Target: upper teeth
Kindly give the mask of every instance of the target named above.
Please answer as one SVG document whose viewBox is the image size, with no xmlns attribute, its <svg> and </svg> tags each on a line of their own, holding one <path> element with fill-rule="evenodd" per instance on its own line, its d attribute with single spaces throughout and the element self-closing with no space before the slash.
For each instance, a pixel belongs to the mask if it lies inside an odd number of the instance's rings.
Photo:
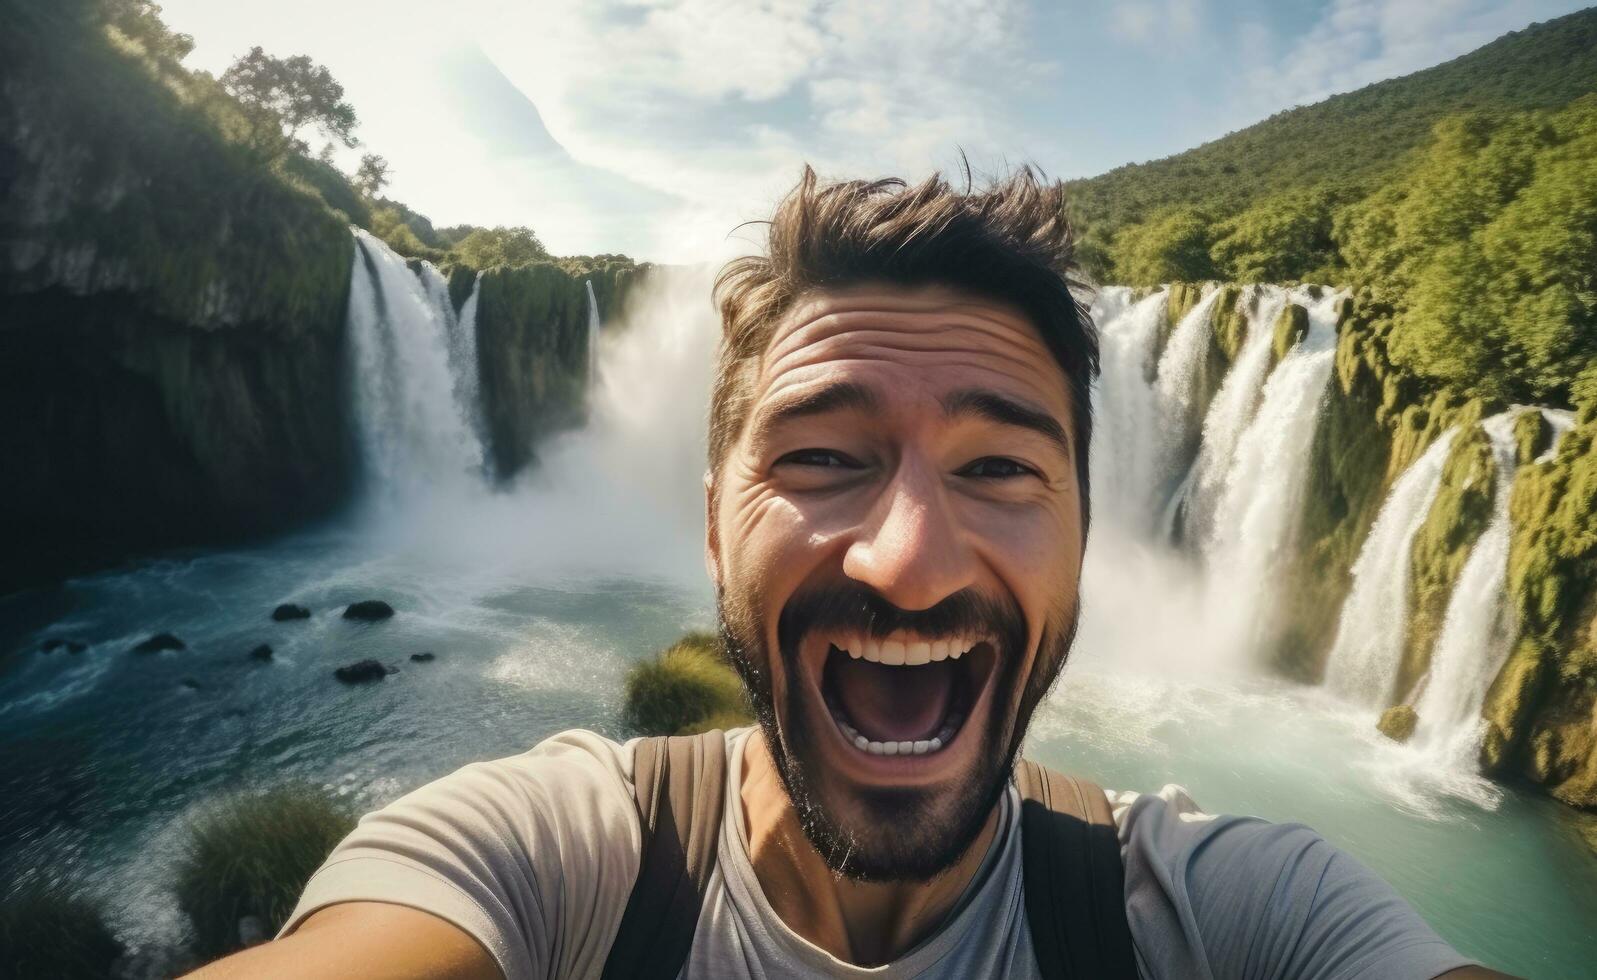
<svg viewBox="0 0 1597 980">
<path fill-rule="evenodd" d="M 893 666 L 916 666 L 960 657 L 980 641 L 973 639 L 962 639 L 927 641 L 895 639 L 856 638 L 835 639 L 832 644 L 853 658 Z"/>
</svg>

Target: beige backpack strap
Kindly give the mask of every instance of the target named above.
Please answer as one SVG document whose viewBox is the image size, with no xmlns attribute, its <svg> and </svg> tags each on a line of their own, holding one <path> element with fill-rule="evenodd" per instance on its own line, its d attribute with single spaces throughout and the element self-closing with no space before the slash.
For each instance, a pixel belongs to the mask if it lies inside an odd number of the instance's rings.
<svg viewBox="0 0 1597 980">
<path fill-rule="evenodd" d="M 1137 971 L 1124 900 L 1124 871 L 1112 812 L 1104 791 L 1093 783 L 1057 773 L 1028 760 L 1018 762 L 1014 777 L 1022 802 L 1021 820 L 1025 903 L 1034 952 L 1043 978 L 1122 978 L 1136 980 Z"/>
<path fill-rule="evenodd" d="M 727 762 L 724 732 L 717 730 L 698 735 L 643 738 L 635 745 L 634 782 L 642 836 L 639 871 L 603 972 L 603 980 L 669 980 L 678 976 L 690 953 L 709 878 L 714 870 L 723 812 Z"/>
</svg>

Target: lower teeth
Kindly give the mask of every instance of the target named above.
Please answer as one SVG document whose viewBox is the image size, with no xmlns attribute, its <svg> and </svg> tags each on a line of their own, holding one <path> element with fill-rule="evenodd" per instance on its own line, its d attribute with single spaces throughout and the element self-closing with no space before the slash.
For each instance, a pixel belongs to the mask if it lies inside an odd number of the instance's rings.
<svg viewBox="0 0 1597 980">
<path fill-rule="evenodd" d="M 950 742 L 964 719 L 960 714 L 951 715 L 936 735 L 929 740 L 899 741 L 884 742 L 866 739 L 834 710 L 833 717 L 840 729 L 858 750 L 875 755 L 924 755 L 939 751 Z"/>
</svg>

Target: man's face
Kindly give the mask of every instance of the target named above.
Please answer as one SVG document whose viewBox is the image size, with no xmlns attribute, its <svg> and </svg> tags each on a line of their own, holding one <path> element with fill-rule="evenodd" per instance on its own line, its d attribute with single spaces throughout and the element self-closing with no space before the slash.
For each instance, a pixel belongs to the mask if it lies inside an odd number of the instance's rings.
<svg viewBox="0 0 1597 980">
<path fill-rule="evenodd" d="M 835 871 L 868 880 L 925 880 L 953 863 L 978 835 L 1003 787 L 1032 711 L 1062 666 L 1074 632 L 1083 540 L 1070 399 L 1063 373 L 1028 320 L 1014 309 L 946 289 L 875 286 L 808 295 L 779 324 L 757 369 L 744 428 L 711 481 L 707 554 L 720 598 L 723 630 L 750 690 L 774 760 L 810 840 Z"/>
</svg>

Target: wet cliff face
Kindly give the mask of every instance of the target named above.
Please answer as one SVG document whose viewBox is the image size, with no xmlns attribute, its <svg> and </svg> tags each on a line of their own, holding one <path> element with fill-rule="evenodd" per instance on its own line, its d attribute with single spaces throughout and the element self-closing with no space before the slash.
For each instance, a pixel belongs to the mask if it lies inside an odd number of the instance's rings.
<svg viewBox="0 0 1597 980">
<path fill-rule="evenodd" d="M 223 541 L 281 529 L 334 507 L 348 488 L 353 460 L 345 419 L 342 333 L 352 248 L 349 232 L 318 198 L 222 141 L 194 107 L 155 81 L 142 66 L 87 35 L 64 33 L 47 44 L 6 44 L 8 63 L 0 112 L 0 337 L 0 536 L 8 543 L 0 562 L 0 593 L 155 548 Z"/>
<path fill-rule="evenodd" d="M 584 422 L 589 356 L 589 311 L 586 283 L 591 281 L 602 319 L 613 322 L 623 308 L 626 294 L 638 281 L 643 271 L 628 262 L 564 265 L 551 262 L 514 268 L 493 269 L 483 273 L 478 300 L 477 331 L 482 405 L 487 424 L 490 455 L 496 479 L 511 480 L 535 460 L 536 443 L 552 433 L 577 426 Z"/>
</svg>

